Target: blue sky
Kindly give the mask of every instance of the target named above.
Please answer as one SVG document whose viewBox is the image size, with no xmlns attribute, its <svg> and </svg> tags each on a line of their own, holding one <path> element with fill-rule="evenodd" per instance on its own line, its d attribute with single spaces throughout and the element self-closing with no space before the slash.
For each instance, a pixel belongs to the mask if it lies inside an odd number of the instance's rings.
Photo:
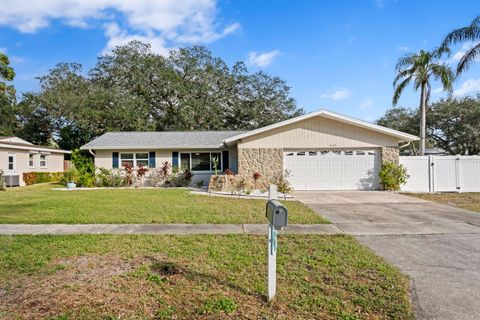
<svg viewBox="0 0 480 320">
<path fill-rule="evenodd" d="M 392 85 L 396 60 L 405 53 L 438 46 L 445 34 L 455 28 L 466 25 L 480 12 L 480 1 L 423 1 L 391 0 L 323 1 L 278 1 L 150 0 L 52 0 L 48 2 L 16 0 L 3 0 L 0 18 L 0 50 L 7 53 L 17 74 L 14 84 L 19 92 L 39 89 L 35 77 L 44 74 L 58 62 L 80 62 L 86 70 L 94 64 L 97 56 L 107 52 L 113 47 L 134 38 L 150 42 L 157 52 L 165 54 L 169 49 L 192 44 L 203 44 L 230 64 L 238 60 L 245 60 L 252 71 L 262 70 L 285 79 L 292 89 L 291 93 L 300 107 L 308 111 L 324 108 L 370 121 L 375 120 L 391 107 Z M 475 65 L 455 83 L 455 95 L 476 94 L 480 89 L 480 63 Z M 418 95 L 409 87 L 398 104 L 409 107 L 418 107 Z M 455 66 L 456 59 L 469 44 L 456 46 L 448 62 Z M 442 96 L 438 84 L 433 84 L 432 101 Z"/>
</svg>

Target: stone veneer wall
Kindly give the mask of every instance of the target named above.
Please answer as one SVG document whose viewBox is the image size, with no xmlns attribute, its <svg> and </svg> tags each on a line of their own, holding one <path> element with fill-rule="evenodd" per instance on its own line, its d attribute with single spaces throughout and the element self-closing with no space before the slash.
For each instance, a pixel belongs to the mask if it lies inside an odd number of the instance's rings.
<svg viewBox="0 0 480 320">
<path fill-rule="evenodd" d="M 381 163 L 382 163 L 386 161 L 390 161 L 396 164 L 400 163 L 399 162 L 399 148 L 397 147 L 387 146 L 389 147 L 382 147 L 381 159 Z"/>
<path fill-rule="evenodd" d="M 262 176 L 257 182 L 257 188 L 268 188 L 268 186 L 272 177 L 277 174 L 281 175 L 283 172 L 283 148 L 238 148 L 238 174 L 248 177 L 252 177 L 253 173 L 258 170 Z"/>
</svg>

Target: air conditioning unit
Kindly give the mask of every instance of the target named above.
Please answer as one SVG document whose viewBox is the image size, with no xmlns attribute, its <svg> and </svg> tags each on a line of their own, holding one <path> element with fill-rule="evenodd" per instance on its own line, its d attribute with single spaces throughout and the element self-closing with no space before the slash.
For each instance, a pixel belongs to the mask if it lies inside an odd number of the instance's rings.
<svg viewBox="0 0 480 320">
<path fill-rule="evenodd" d="M 6 184 L 7 187 L 11 187 L 20 186 L 20 176 L 18 175 L 5 175 L 4 177 Z"/>
</svg>

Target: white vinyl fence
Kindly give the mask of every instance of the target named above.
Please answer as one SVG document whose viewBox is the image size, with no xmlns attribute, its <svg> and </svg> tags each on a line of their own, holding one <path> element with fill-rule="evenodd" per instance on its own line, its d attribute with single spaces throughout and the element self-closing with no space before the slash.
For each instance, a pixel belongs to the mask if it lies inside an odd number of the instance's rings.
<svg viewBox="0 0 480 320">
<path fill-rule="evenodd" d="M 401 187 L 401 191 L 414 192 L 480 192 L 480 156 L 400 156 L 400 164 L 406 167 L 409 178 L 406 184 Z"/>
</svg>

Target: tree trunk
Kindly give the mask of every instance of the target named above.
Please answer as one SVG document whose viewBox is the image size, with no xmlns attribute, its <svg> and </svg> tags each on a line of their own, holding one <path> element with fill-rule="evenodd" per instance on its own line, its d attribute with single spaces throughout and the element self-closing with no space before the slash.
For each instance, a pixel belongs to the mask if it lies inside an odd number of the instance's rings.
<svg viewBox="0 0 480 320">
<path fill-rule="evenodd" d="M 420 120 L 420 132 L 419 155 L 422 156 L 425 154 L 425 147 L 426 125 L 426 85 L 422 83 L 421 90 L 420 111 L 421 111 Z"/>
</svg>

